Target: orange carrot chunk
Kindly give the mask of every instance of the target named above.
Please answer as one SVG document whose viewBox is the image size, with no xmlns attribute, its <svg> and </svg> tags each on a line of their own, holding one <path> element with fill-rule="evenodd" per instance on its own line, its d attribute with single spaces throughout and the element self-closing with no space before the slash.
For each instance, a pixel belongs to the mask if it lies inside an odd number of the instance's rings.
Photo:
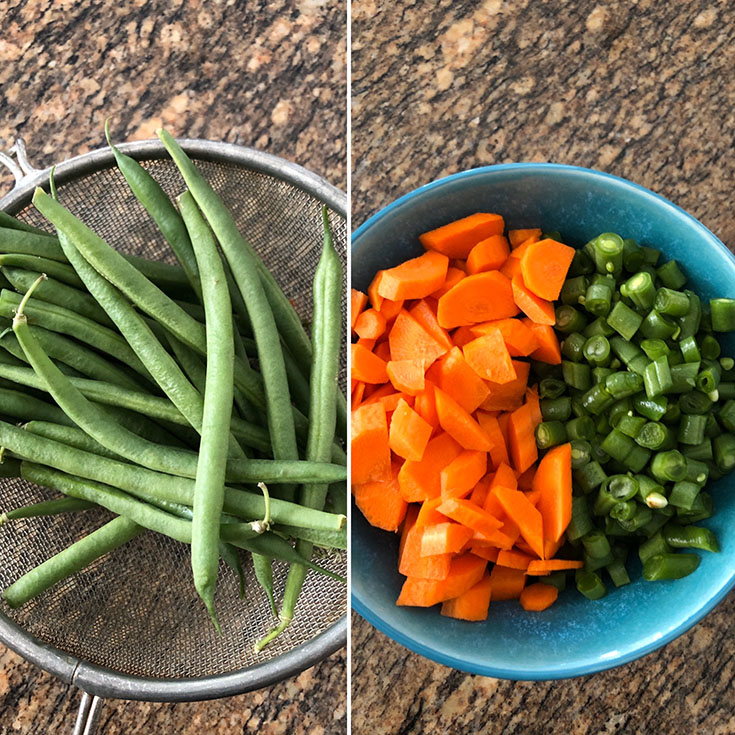
<svg viewBox="0 0 735 735">
<path fill-rule="evenodd" d="M 538 452 L 535 437 L 535 425 L 533 419 L 534 414 L 532 406 L 525 404 L 510 414 L 508 426 L 508 449 L 514 468 L 520 473 L 524 472 L 538 459 Z"/>
<path fill-rule="evenodd" d="M 503 523 L 483 509 L 466 500 L 458 498 L 448 498 L 436 509 L 442 514 L 484 536 L 491 537 L 501 528 Z"/>
<path fill-rule="evenodd" d="M 456 597 L 442 602 L 441 615 L 468 621 L 482 621 L 487 619 L 491 598 L 492 586 L 490 577 L 486 574 L 483 578 L 467 591 Z"/>
<path fill-rule="evenodd" d="M 351 479 L 354 484 L 361 484 L 369 482 L 390 480 L 391 474 L 391 464 L 388 431 L 385 409 L 381 402 L 368 404 L 363 404 L 353 411 L 351 415 Z"/>
<path fill-rule="evenodd" d="M 405 517 L 407 509 L 407 504 L 400 493 L 397 477 L 399 467 L 397 463 L 393 463 L 390 479 L 383 481 L 365 483 L 360 485 L 354 485 L 352 489 L 357 506 L 371 525 L 384 530 L 393 532 L 397 531 Z"/>
<path fill-rule="evenodd" d="M 517 360 L 511 360 L 517 375 L 516 379 L 503 384 L 487 381 L 486 384 L 489 390 L 490 394 L 481 405 L 482 409 L 488 411 L 513 411 L 522 405 L 526 389 L 530 367 L 529 363 Z M 498 418 L 499 422 L 504 420 L 502 412 Z"/>
<path fill-rule="evenodd" d="M 490 573 L 492 592 L 492 600 L 497 601 L 518 599 L 524 588 L 526 580 L 525 571 L 501 566 L 496 564 L 493 568 Z"/>
<path fill-rule="evenodd" d="M 573 248 L 548 238 L 531 244 L 524 252 L 521 259 L 521 271 L 526 287 L 539 298 L 553 301 L 558 298 L 575 252 Z"/>
<path fill-rule="evenodd" d="M 502 235 L 496 235 L 481 241 L 473 247 L 467 258 L 466 265 L 468 274 L 473 274 L 488 271 L 495 270 L 501 267 L 510 254 L 508 242 Z"/>
<path fill-rule="evenodd" d="M 584 565 L 583 561 L 556 559 L 549 559 L 547 560 L 534 560 L 530 562 L 527 571 L 530 576 L 543 576 L 551 573 L 555 571 L 581 569 Z"/>
<path fill-rule="evenodd" d="M 501 384 L 509 383 L 517 378 L 517 374 L 500 330 L 496 328 L 490 330 L 484 335 L 465 345 L 463 349 L 464 356 L 467 363 L 482 379 Z"/>
<path fill-rule="evenodd" d="M 432 427 L 403 400 L 400 399 L 391 418 L 389 433 L 389 443 L 391 450 L 402 458 L 417 462 L 421 460 L 432 433 Z"/>
<path fill-rule="evenodd" d="M 415 524 L 407 531 L 399 561 L 399 572 L 405 576 L 427 579 L 445 579 L 449 573 L 453 554 L 439 554 L 431 556 L 421 556 L 422 538 L 427 526 L 419 526 Z"/>
<path fill-rule="evenodd" d="M 531 418 L 535 430 L 536 426 L 543 421 L 543 415 L 540 406 L 540 401 L 538 392 L 535 387 L 526 389 L 525 398 L 525 403 L 529 405 L 531 410 Z"/>
<path fill-rule="evenodd" d="M 470 546 L 470 551 L 475 555 L 494 563 L 497 561 L 501 549 L 496 547 L 480 545 L 474 542 Z"/>
<path fill-rule="evenodd" d="M 353 408 L 359 406 L 363 399 L 364 394 L 366 385 L 364 382 L 359 381 L 355 381 L 355 384 L 353 388 L 352 393 L 351 399 Z"/>
<path fill-rule="evenodd" d="M 465 450 L 442 469 L 440 477 L 441 491 L 442 498 L 455 497 L 464 497 L 470 492 L 485 474 L 487 469 L 487 452 Z"/>
<path fill-rule="evenodd" d="M 427 499 L 440 496 L 441 492 L 440 474 L 442 469 L 461 453 L 462 448 L 448 433 L 441 433 L 428 442 L 421 461 L 406 460 L 399 471 L 399 484 L 402 495 L 407 502 L 421 502 Z"/>
<path fill-rule="evenodd" d="M 515 301 L 511 281 L 498 271 L 490 271 L 467 276 L 459 282 L 439 299 L 437 317 L 440 325 L 446 329 L 514 316 L 520 311 Z"/>
<path fill-rule="evenodd" d="M 438 506 L 444 501 L 441 497 L 435 497 L 423 501 L 418 512 L 415 523 L 419 526 L 429 526 L 443 523 L 448 521 L 447 517 L 437 511 Z"/>
<path fill-rule="evenodd" d="M 441 287 L 445 280 L 448 266 L 448 258 L 440 253 L 429 251 L 416 258 L 406 261 L 395 267 L 384 271 L 378 287 L 378 292 L 381 297 L 395 301 L 409 299 L 419 299 L 429 295 L 434 291 Z"/>
<path fill-rule="evenodd" d="M 387 363 L 391 360 L 390 347 L 388 341 L 384 340 L 375 344 L 372 351 L 378 357 Z M 359 342 L 363 342 L 363 340 L 359 340 Z"/>
<path fill-rule="evenodd" d="M 434 390 L 435 386 L 430 380 L 425 379 L 425 386 L 424 390 L 417 393 L 414 402 L 414 409 L 431 425 L 436 429 L 439 425 L 436 409 Z"/>
<path fill-rule="evenodd" d="M 472 537 L 473 533 L 470 529 L 457 523 L 446 522 L 425 526 L 421 541 L 421 556 L 431 556 L 439 554 L 455 554 L 460 551 L 467 541 Z"/>
<path fill-rule="evenodd" d="M 414 360 L 421 359 L 425 361 L 426 366 L 430 365 L 433 361 L 445 353 L 448 349 L 427 332 L 420 323 L 405 310 L 401 310 L 392 326 L 389 337 L 390 352 L 393 360 Z"/>
<path fill-rule="evenodd" d="M 504 275 L 504 276 L 512 281 L 516 274 L 520 274 L 521 270 L 521 266 L 520 259 L 512 257 L 509 257 L 498 271 Z"/>
<path fill-rule="evenodd" d="M 476 420 L 446 393 L 439 388 L 435 388 L 434 392 L 439 423 L 444 430 L 449 434 L 462 446 L 466 449 L 488 452 L 492 447 L 491 442 Z"/>
<path fill-rule="evenodd" d="M 417 360 L 391 360 L 386 365 L 387 376 L 395 389 L 399 391 L 414 395 L 424 390 L 425 386 L 425 377 L 424 362 L 421 358 Z"/>
<path fill-rule="evenodd" d="M 560 540 L 571 520 L 572 498 L 571 445 L 566 443 L 553 448 L 547 452 L 539 463 L 533 482 L 532 489 L 540 493 L 537 507 L 543 517 L 544 525 L 544 537 L 556 541 Z"/>
<path fill-rule="evenodd" d="M 529 319 L 525 318 L 521 320 L 533 333 L 539 345 L 529 356 L 533 359 L 551 364 L 561 364 L 561 354 L 559 342 L 552 327 L 545 324 L 537 324 Z"/>
<path fill-rule="evenodd" d="M 353 379 L 367 383 L 376 384 L 388 382 L 388 377 L 386 369 L 386 362 L 373 353 L 362 344 L 351 344 L 351 356 L 352 360 L 351 375 Z"/>
<path fill-rule="evenodd" d="M 461 350 L 457 347 L 454 347 L 431 366 L 434 371 L 436 384 L 449 395 L 468 413 L 473 413 L 488 397 L 490 392 L 486 384 L 477 373 L 467 362 Z"/>
<path fill-rule="evenodd" d="M 513 489 L 517 489 L 517 477 L 511 467 L 504 463 L 497 468 L 490 486 L 492 489 L 499 486 Z"/>
<path fill-rule="evenodd" d="M 381 297 L 382 301 L 380 308 L 378 310 L 381 315 L 385 318 L 389 326 L 400 312 L 404 305 L 404 300 L 395 301 L 387 299 Z"/>
<path fill-rule="evenodd" d="M 368 295 L 369 301 L 373 308 L 380 310 L 383 300 L 378 291 L 379 287 L 384 271 L 383 270 L 377 272 L 368 288 Z"/>
<path fill-rule="evenodd" d="M 465 271 L 459 268 L 454 267 L 450 265 L 447 271 L 446 279 L 440 288 L 439 288 L 431 294 L 433 298 L 439 299 L 443 295 L 467 275 Z"/>
<path fill-rule="evenodd" d="M 422 234 L 418 237 L 422 245 L 428 250 L 433 250 L 444 254 L 451 258 L 466 258 L 474 245 L 481 241 L 494 235 L 502 235 L 504 228 L 504 220 L 500 215 L 487 213 L 477 213 Z"/>
<path fill-rule="evenodd" d="M 554 305 L 552 302 L 539 297 L 536 294 L 529 290 L 524 281 L 521 274 L 517 274 L 513 277 L 512 284 L 512 292 L 515 303 L 520 310 L 533 321 L 540 324 L 555 325 L 555 314 Z"/>
<path fill-rule="evenodd" d="M 469 497 L 470 501 L 479 506 L 479 507 L 483 507 L 485 502 L 486 497 L 489 490 L 490 480 L 490 476 L 487 476 L 476 483 Z"/>
<path fill-rule="evenodd" d="M 384 332 L 386 328 L 386 319 L 382 314 L 374 309 L 369 309 L 362 312 L 358 317 L 354 325 L 354 330 L 360 338 L 375 339 L 379 338 Z"/>
<path fill-rule="evenodd" d="M 539 348 L 539 343 L 533 331 L 521 319 L 509 318 L 482 323 L 471 327 L 472 332 L 478 337 L 489 333 L 493 328 L 497 328 L 501 333 L 509 353 L 512 357 L 527 356 Z"/>
<path fill-rule="evenodd" d="M 478 411 L 476 415 L 478 422 L 487 435 L 493 446 L 489 452 L 492 465 L 496 468 L 503 463 L 508 464 L 509 460 L 508 452 L 505 442 L 497 417 L 488 412 L 482 411 Z"/>
<path fill-rule="evenodd" d="M 519 528 L 523 537 L 537 557 L 543 558 L 544 554 L 543 533 L 543 520 L 541 514 L 526 497 L 522 492 L 508 488 L 498 486 L 493 491 L 501 503 L 508 516 Z"/>
<path fill-rule="evenodd" d="M 536 241 L 541 237 L 542 231 L 540 228 L 529 228 L 527 229 L 521 229 L 509 230 L 508 235 L 510 243 L 512 248 L 515 249 L 525 242 L 534 238 Z"/>
<path fill-rule="evenodd" d="M 528 565 L 535 559 L 533 557 L 518 551 L 510 550 L 501 550 L 497 559 L 497 563 L 501 566 L 527 571 Z"/>
<path fill-rule="evenodd" d="M 410 577 L 405 581 L 400 595 L 397 602 L 398 605 L 405 605 L 427 607 L 459 596 L 474 586 L 484 575 L 487 565 L 487 561 L 468 553 L 453 559 L 447 578 L 441 580 Z M 429 559 L 437 557 L 426 557 Z"/>
<path fill-rule="evenodd" d="M 529 611 L 543 611 L 552 605 L 558 597 L 558 588 L 548 584 L 540 583 L 534 583 L 524 588 L 520 595 L 520 603 L 524 610 Z"/>
<path fill-rule="evenodd" d="M 355 289 L 351 289 L 351 299 L 350 308 L 351 328 L 354 330 L 357 319 L 365 308 L 367 304 L 367 295 Z"/>
<path fill-rule="evenodd" d="M 436 341 L 448 350 L 454 345 L 447 331 L 439 325 L 436 315 L 437 303 L 432 299 L 420 299 L 410 308 L 409 313 Z"/>
<path fill-rule="evenodd" d="M 452 332 L 452 338 L 454 345 L 460 348 L 475 339 L 477 335 L 475 335 L 470 326 L 463 326 L 456 329 Z"/>
</svg>

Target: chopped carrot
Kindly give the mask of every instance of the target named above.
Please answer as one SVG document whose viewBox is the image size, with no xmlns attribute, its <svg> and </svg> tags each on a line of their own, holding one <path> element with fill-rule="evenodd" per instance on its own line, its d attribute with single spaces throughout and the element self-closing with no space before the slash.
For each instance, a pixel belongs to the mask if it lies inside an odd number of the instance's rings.
<svg viewBox="0 0 735 735">
<path fill-rule="evenodd" d="M 472 331 L 477 337 L 487 334 L 496 327 L 501 333 L 508 351 L 512 357 L 527 356 L 534 352 L 539 347 L 539 343 L 534 333 L 523 320 L 511 318 L 491 321 L 471 326 Z"/>
<path fill-rule="evenodd" d="M 395 267 L 383 271 L 381 280 L 378 286 L 378 292 L 381 297 L 395 301 L 409 299 L 419 299 L 429 295 L 444 283 L 448 266 L 448 258 L 440 253 L 429 251 L 416 258 L 406 261 Z"/>
<path fill-rule="evenodd" d="M 368 482 L 389 480 L 391 475 L 391 464 L 387 420 L 384 406 L 380 402 L 360 405 L 351 415 L 351 473 L 352 483 L 361 484 Z"/>
<path fill-rule="evenodd" d="M 535 238 L 529 238 L 512 250 L 509 257 L 521 261 L 526 251 L 531 245 L 537 241 Z"/>
<path fill-rule="evenodd" d="M 537 506 L 541 495 L 540 491 L 531 489 L 530 491 L 524 491 L 526 498 L 535 506 Z"/>
<path fill-rule="evenodd" d="M 461 350 L 457 346 L 452 349 L 435 362 L 432 368 L 434 372 L 436 384 L 456 401 L 467 413 L 473 413 L 488 397 L 490 392 L 486 384 L 477 373 L 467 362 Z"/>
<path fill-rule="evenodd" d="M 468 540 L 472 537 L 473 533 L 470 529 L 457 523 L 447 521 L 432 525 L 425 526 L 421 540 L 421 556 L 431 556 L 439 554 L 455 554 L 459 552 Z"/>
<path fill-rule="evenodd" d="M 479 545 L 476 543 L 472 543 L 470 547 L 470 552 L 481 558 L 485 559 L 494 563 L 497 561 L 501 549 L 496 547 Z"/>
<path fill-rule="evenodd" d="M 563 544 L 564 540 L 564 535 L 559 540 L 555 541 L 545 538 L 544 541 L 544 558 L 547 559 L 553 558 L 559 550 Z"/>
<path fill-rule="evenodd" d="M 517 489 L 517 479 L 516 475 L 511 467 L 504 463 L 501 463 L 497 469 L 490 485 L 490 489 L 500 486 L 513 489 Z"/>
<path fill-rule="evenodd" d="M 469 497 L 470 501 L 474 503 L 480 507 L 484 507 L 484 503 L 490 486 L 490 478 L 486 477 L 477 482 Z"/>
<path fill-rule="evenodd" d="M 467 274 L 467 265 L 466 260 L 459 258 L 455 259 L 451 259 L 449 264 L 451 268 L 452 267 L 462 271 L 463 273 Z"/>
<path fill-rule="evenodd" d="M 440 325 L 446 328 L 455 327 L 515 316 L 520 309 L 515 302 L 511 281 L 498 271 L 490 271 L 468 276 L 460 281 L 439 299 L 437 317 Z"/>
<path fill-rule="evenodd" d="M 569 268 L 575 253 L 575 249 L 548 238 L 531 244 L 522 255 L 521 262 L 521 273 L 526 287 L 539 298 L 553 301 L 558 298 Z"/>
<path fill-rule="evenodd" d="M 487 537 L 492 537 L 501 528 L 502 523 L 483 509 L 466 500 L 458 498 L 447 498 L 437 509 L 440 513 L 465 526 Z"/>
<path fill-rule="evenodd" d="M 389 443 L 391 450 L 402 458 L 417 462 L 421 461 L 432 433 L 432 427 L 403 400 L 399 400 L 390 422 Z"/>
<path fill-rule="evenodd" d="M 385 318 L 389 326 L 400 312 L 404 305 L 404 300 L 395 301 L 387 299 L 381 297 L 382 301 L 380 308 L 378 310 L 381 315 Z"/>
<path fill-rule="evenodd" d="M 513 411 L 522 405 L 526 389 L 530 367 L 529 363 L 518 360 L 511 360 L 516 373 L 516 379 L 503 384 L 488 381 L 486 384 L 490 392 L 489 396 L 481 405 L 481 410 L 492 411 Z M 507 414 L 501 413 L 498 418 L 501 422 Z"/>
<path fill-rule="evenodd" d="M 365 397 L 365 402 L 376 402 L 386 397 L 389 397 L 395 395 L 400 396 L 400 394 L 396 392 L 392 384 L 388 383 L 377 386 L 372 386 L 374 389 L 370 395 Z"/>
<path fill-rule="evenodd" d="M 470 492 L 485 474 L 487 469 L 487 453 L 482 451 L 465 450 L 441 470 L 440 479 L 442 498 L 455 497 L 464 497 Z"/>
<path fill-rule="evenodd" d="M 442 602 L 441 615 L 468 621 L 482 621 L 487 619 L 491 597 L 492 587 L 490 577 L 486 574 L 483 578 L 467 591 L 456 597 Z"/>
<path fill-rule="evenodd" d="M 453 346 L 453 342 L 446 330 L 440 326 L 437 320 L 436 313 L 437 305 L 433 299 L 419 299 L 409 310 L 409 314 L 439 343 L 448 350 Z"/>
<path fill-rule="evenodd" d="M 472 554 L 467 553 L 454 559 L 451 563 L 449 573 L 444 580 L 422 579 L 415 577 L 408 577 L 404 584 L 397 602 L 398 605 L 406 605 L 428 607 L 443 601 L 457 597 L 473 587 L 484 575 L 488 562 Z M 425 557 L 431 559 L 437 557 Z"/>
<path fill-rule="evenodd" d="M 388 381 L 388 376 L 386 370 L 386 363 L 363 345 L 359 344 L 352 344 L 351 349 L 352 370 L 351 378 L 367 383 L 384 383 Z"/>
<path fill-rule="evenodd" d="M 524 588 L 520 595 L 520 603 L 524 610 L 529 611 L 543 611 L 552 605 L 558 597 L 559 589 L 552 585 L 541 583 L 534 583 Z"/>
<path fill-rule="evenodd" d="M 521 491 L 499 486 L 493 489 L 493 493 L 497 496 L 509 518 L 520 528 L 521 534 L 537 557 L 543 558 L 544 554 L 543 535 L 543 520 L 541 514 L 526 497 Z"/>
<path fill-rule="evenodd" d="M 511 257 L 509 257 L 498 271 L 504 275 L 504 276 L 512 281 L 516 274 L 520 274 L 521 270 L 521 266 L 520 259 Z"/>
<path fill-rule="evenodd" d="M 377 272 L 370 285 L 368 288 L 368 293 L 369 301 L 373 308 L 379 311 L 382 305 L 383 298 L 378 291 L 383 272 L 382 270 Z"/>
<path fill-rule="evenodd" d="M 373 354 L 374 354 L 385 362 L 388 363 L 391 359 L 390 346 L 388 340 L 379 342 L 374 346 L 373 350 Z"/>
<path fill-rule="evenodd" d="M 538 391 L 534 388 L 527 388 L 525 396 L 525 403 L 531 407 L 531 415 L 533 424 L 535 429 L 537 425 L 543 421 L 543 415 L 541 411 Z"/>
<path fill-rule="evenodd" d="M 498 410 L 497 415 L 498 423 L 504 438 L 507 447 L 509 445 L 509 438 L 510 434 L 509 427 L 511 414 L 512 412 Z M 491 411 L 496 409 L 487 409 Z M 520 369 L 516 366 L 517 371 Z"/>
<path fill-rule="evenodd" d="M 482 533 L 476 532 L 471 541 L 472 545 L 483 546 L 490 546 L 508 550 L 512 548 L 516 540 L 504 532 L 505 525 L 492 533 Z"/>
<path fill-rule="evenodd" d="M 401 310 L 392 326 L 389 337 L 391 356 L 393 360 L 424 359 L 426 367 L 448 350 L 425 330 L 421 324 L 405 310 Z"/>
<path fill-rule="evenodd" d="M 374 309 L 367 309 L 360 314 L 355 323 L 354 330 L 360 338 L 373 339 L 379 338 L 384 332 L 386 328 L 386 319 L 382 314 Z"/>
<path fill-rule="evenodd" d="M 408 504 L 404 520 L 401 526 L 398 556 L 399 561 L 403 554 L 409 532 L 416 523 L 419 515 L 419 507 L 413 504 Z"/>
<path fill-rule="evenodd" d="M 543 576 L 551 573 L 555 571 L 566 570 L 573 570 L 582 568 L 585 565 L 583 561 L 556 559 L 549 559 L 545 560 L 534 560 L 528 565 L 527 573 L 531 576 Z"/>
<path fill-rule="evenodd" d="M 452 334 L 452 338 L 454 345 L 461 348 L 468 343 L 474 340 L 476 336 L 468 324 L 454 330 Z"/>
<path fill-rule="evenodd" d="M 443 429 L 455 439 L 463 448 L 488 452 L 492 447 L 491 442 L 476 420 L 446 393 L 439 388 L 435 388 L 434 392 L 439 423 Z"/>
<path fill-rule="evenodd" d="M 505 384 L 517 379 L 517 374 L 501 333 L 499 329 L 495 328 L 490 330 L 484 335 L 465 345 L 463 349 L 464 356 L 467 363 L 479 376 L 485 380 L 500 384 Z"/>
<path fill-rule="evenodd" d="M 361 381 L 355 381 L 355 385 L 352 391 L 351 401 L 353 409 L 359 406 L 363 399 L 366 384 Z"/>
<path fill-rule="evenodd" d="M 571 446 L 568 442 L 550 449 L 540 461 L 533 482 L 533 490 L 538 491 L 540 495 L 537 507 L 543 517 L 544 525 L 544 536 L 557 542 L 563 535 L 571 520 L 572 496 Z"/>
<path fill-rule="evenodd" d="M 526 471 L 518 475 L 517 480 L 518 489 L 525 491 L 529 491 L 532 489 L 532 485 L 536 470 L 536 465 L 531 465 Z"/>
<path fill-rule="evenodd" d="M 533 321 L 540 324 L 555 325 L 555 315 L 554 304 L 550 301 L 541 298 L 527 288 L 524 282 L 521 274 L 517 274 L 513 277 L 512 284 L 512 292 L 514 301 L 518 308 Z"/>
<path fill-rule="evenodd" d="M 425 386 L 424 361 L 421 359 L 407 360 L 392 360 L 387 363 L 386 367 L 387 375 L 391 383 L 396 390 L 414 395 L 424 390 Z"/>
<path fill-rule="evenodd" d="M 512 248 L 514 249 L 523 243 L 535 237 L 536 241 L 541 238 L 542 230 L 539 228 L 529 228 L 527 229 L 517 229 L 508 231 L 508 237 Z"/>
<path fill-rule="evenodd" d="M 509 464 L 509 458 L 504 436 L 500 428 L 500 425 L 496 416 L 489 412 L 483 411 L 478 411 L 476 415 L 478 422 L 487 435 L 493 446 L 489 451 L 492 464 L 495 468 L 504 463 Z"/>
<path fill-rule="evenodd" d="M 471 275 L 476 273 L 493 270 L 500 268 L 508 257 L 510 253 L 508 242 L 502 235 L 495 235 L 481 241 L 473 247 L 467 258 L 467 273 Z"/>
<path fill-rule="evenodd" d="M 414 402 L 414 409 L 431 425 L 436 428 L 439 424 L 438 416 L 436 410 L 435 396 L 434 392 L 435 386 L 430 380 L 425 380 L 425 386 L 424 390 L 417 393 Z"/>
<path fill-rule="evenodd" d="M 397 479 L 398 469 L 397 463 L 393 463 L 390 479 L 383 481 L 365 483 L 360 485 L 354 485 L 352 489 L 357 506 L 371 525 L 384 530 L 393 532 L 397 531 L 406 514 L 407 504 L 400 493 Z"/>
<path fill-rule="evenodd" d="M 561 364 L 561 354 L 559 342 L 552 327 L 546 324 L 538 324 L 527 318 L 520 320 L 530 328 L 540 346 L 529 355 L 532 359 L 551 364 Z"/>
<path fill-rule="evenodd" d="M 461 453 L 462 448 L 448 433 L 442 433 L 429 441 L 421 461 L 417 462 L 408 460 L 403 464 L 399 472 L 399 484 L 402 495 L 407 502 L 419 502 L 440 496 L 441 492 L 440 474 L 442 469 Z"/>
<path fill-rule="evenodd" d="M 420 235 L 419 240 L 426 249 L 440 252 L 451 258 L 466 258 L 474 245 L 482 240 L 495 235 L 502 235 L 504 228 L 504 220 L 499 214 L 477 213 L 453 222 Z"/>
<path fill-rule="evenodd" d="M 501 550 L 497 559 L 497 564 L 501 566 L 522 570 L 526 570 L 534 559 L 533 557 L 518 551 L 510 550 Z"/>
<path fill-rule="evenodd" d="M 513 466 L 520 473 L 524 472 L 538 459 L 538 452 L 535 437 L 535 426 L 533 422 L 534 416 L 533 408 L 526 403 L 510 414 L 508 429 L 508 447 Z"/>
<path fill-rule="evenodd" d="M 449 521 L 447 517 L 437 511 L 438 506 L 444 501 L 439 495 L 438 497 L 426 499 L 422 502 L 416 518 L 416 525 L 423 526 L 429 526 Z"/>
<path fill-rule="evenodd" d="M 377 340 L 368 338 L 359 338 L 356 343 L 360 345 L 369 351 L 373 351 L 375 347 Z"/>
<path fill-rule="evenodd" d="M 351 328 L 354 330 L 356 322 L 359 316 L 366 307 L 368 298 L 366 294 L 359 291 L 353 288 L 351 291 L 350 316 L 351 320 Z"/>
<path fill-rule="evenodd" d="M 447 270 L 446 278 L 442 286 L 432 293 L 432 297 L 438 299 L 448 291 L 461 280 L 466 276 L 465 271 L 459 268 L 454 267 L 450 265 L 450 266 Z"/>
<path fill-rule="evenodd" d="M 431 556 L 421 556 L 421 549 L 423 534 L 429 526 L 419 526 L 414 523 L 406 535 L 399 561 L 399 572 L 405 576 L 427 579 L 445 579 L 449 573 L 452 558 L 452 554 L 439 554 Z"/>
<path fill-rule="evenodd" d="M 493 568 L 490 573 L 492 592 L 492 600 L 497 601 L 519 599 L 526 582 L 526 576 L 524 571 L 507 567 L 500 566 L 496 564 Z"/>
</svg>

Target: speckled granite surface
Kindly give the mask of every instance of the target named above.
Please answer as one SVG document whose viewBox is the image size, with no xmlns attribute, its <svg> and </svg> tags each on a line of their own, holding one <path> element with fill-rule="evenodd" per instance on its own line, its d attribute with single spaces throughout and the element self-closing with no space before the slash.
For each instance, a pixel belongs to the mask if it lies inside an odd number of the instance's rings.
<svg viewBox="0 0 735 735">
<path fill-rule="evenodd" d="M 252 146 L 300 163 L 345 189 L 346 5 L 322 0 L 259 0 L 252 2 L 188 0 L 135 0 L 115 3 L 102 0 L 0 0 L 0 150 L 6 150 L 18 134 L 26 139 L 32 162 L 40 168 L 103 145 L 103 120 L 110 115 L 117 140 L 151 138 L 161 122 L 177 135 L 227 141 Z M 341 733 L 346 727 L 345 654 L 341 651 L 319 665 L 271 689 L 213 702 L 176 705 L 110 701 L 103 712 L 101 733 L 153 733 Z M 41 673 L 0 646 L 0 734 L 72 733 L 78 698 L 74 690 Z M 0 172 L 0 196 L 7 190 L 12 178 Z"/>
<path fill-rule="evenodd" d="M 735 40 L 735 20 L 730 3 L 701 0 L 616 2 L 562 2 L 441 0 L 430 7 L 416 0 L 394 4 L 357 0 L 353 5 L 353 227 L 400 195 L 443 175 L 485 164 L 515 161 L 554 161 L 596 168 L 629 178 L 664 195 L 691 212 L 730 246 L 735 246 L 735 222 L 731 216 L 735 161 L 733 154 L 735 94 L 732 47 Z M 735 646 L 735 597 L 731 594 L 712 614 L 681 638 L 642 660 L 607 673 L 555 683 L 516 683 L 466 675 L 429 662 L 397 645 L 353 614 L 353 735 L 487 733 L 509 735 L 590 735 L 599 733 L 715 735 L 735 733 L 733 686 Z"/>
</svg>

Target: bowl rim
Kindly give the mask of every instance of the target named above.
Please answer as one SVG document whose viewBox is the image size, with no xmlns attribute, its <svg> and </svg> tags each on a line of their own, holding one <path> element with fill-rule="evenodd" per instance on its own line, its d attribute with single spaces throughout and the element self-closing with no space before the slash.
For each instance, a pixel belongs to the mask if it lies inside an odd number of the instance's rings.
<svg viewBox="0 0 735 735">
<path fill-rule="evenodd" d="M 563 679 L 594 674 L 632 662 L 649 654 L 682 635 L 700 621 L 719 604 L 735 585 L 735 565 L 727 579 L 701 607 L 659 638 L 640 647 L 628 648 L 616 656 L 602 660 L 598 658 L 580 658 L 570 665 L 547 666 L 536 669 L 511 668 L 489 665 L 475 665 L 416 639 L 403 632 L 371 608 L 368 600 L 360 596 L 354 585 L 354 565 L 350 554 L 351 606 L 359 615 L 396 642 L 412 651 L 443 665 L 473 674 L 511 680 L 536 681 Z M 598 170 L 573 165 L 545 162 L 515 162 L 478 167 L 458 172 L 435 180 L 409 192 L 390 203 L 371 216 L 351 235 L 351 255 L 359 245 L 359 240 L 384 218 L 423 194 L 461 180 L 496 172 L 515 172 L 527 174 L 561 173 L 609 182 L 617 188 L 631 191 L 670 211 L 679 219 L 693 226 L 709 244 L 725 252 L 735 265 L 735 256 L 714 233 L 688 212 L 660 194 L 624 178 Z"/>
</svg>

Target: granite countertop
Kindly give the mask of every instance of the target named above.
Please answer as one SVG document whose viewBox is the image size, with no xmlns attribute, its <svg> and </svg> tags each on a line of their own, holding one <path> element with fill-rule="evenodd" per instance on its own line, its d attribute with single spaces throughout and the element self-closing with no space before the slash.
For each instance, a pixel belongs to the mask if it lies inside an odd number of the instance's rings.
<svg viewBox="0 0 735 735">
<path fill-rule="evenodd" d="M 103 123 L 109 115 L 116 140 L 150 139 L 162 123 L 177 135 L 238 143 L 279 155 L 307 167 L 340 188 L 346 189 L 345 91 L 346 77 L 345 5 L 314 0 L 271 0 L 257 3 L 153 0 L 113 3 L 96 0 L 72 0 L 62 3 L 37 0 L 13 0 L 3 3 L 0 42 L 0 150 L 7 150 L 18 135 L 25 137 L 33 164 L 41 168 L 104 145 Z M 302 674 L 263 691 L 208 703 L 166 704 L 108 701 L 102 715 L 100 732 L 109 733 L 261 733 L 341 733 L 346 727 L 346 657 L 343 650 Z M 0 646 L 0 734 L 71 733 L 78 703 L 76 691 L 22 661 L 19 657 Z M 4 171 L 0 175 L 0 197 L 12 180 Z"/>
<path fill-rule="evenodd" d="M 553 161 L 601 169 L 649 187 L 688 210 L 731 247 L 735 246 L 735 221 L 731 216 L 735 161 L 733 153 L 735 94 L 732 47 L 735 40 L 735 22 L 728 3 L 703 0 L 617 2 L 562 2 L 441 0 L 428 9 L 418 0 L 392 4 L 358 0 L 353 5 L 353 229 L 388 202 L 420 185 L 453 172 L 486 164 L 516 161 Z M 529 735 L 672 733 L 713 735 L 735 732 L 735 711 L 731 683 L 735 670 L 735 598 L 733 594 L 683 637 L 641 660 L 606 673 L 566 681 L 537 683 L 511 682 L 463 674 L 431 662 L 400 647 L 353 614 L 353 735 L 403 735 L 477 733 Z"/>
</svg>

